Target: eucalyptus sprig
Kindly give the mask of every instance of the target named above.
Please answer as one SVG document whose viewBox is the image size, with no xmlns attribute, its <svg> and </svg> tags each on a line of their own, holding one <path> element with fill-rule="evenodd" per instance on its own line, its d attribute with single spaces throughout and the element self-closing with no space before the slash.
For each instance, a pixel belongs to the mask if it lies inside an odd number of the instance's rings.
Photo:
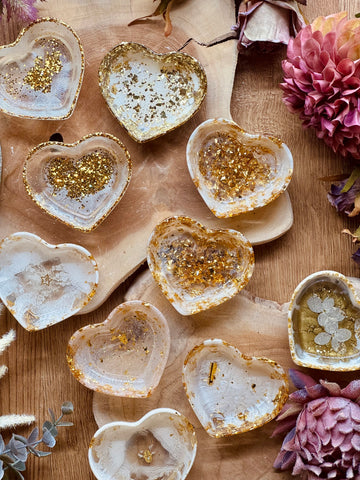
<svg viewBox="0 0 360 480">
<path fill-rule="evenodd" d="M 61 415 L 57 419 L 52 409 L 49 409 L 50 420 L 46 420 L 43 424 L 42 429 L 42 437 L 39 438 L 39 430 L 36 426 L 27 438 L 21 435 L 13 434 L 7 445 L 0 434 L 0 479 L 7 480 L 14 478 L 24 480 L 24 476 L 20 473 L 26 470 L 26 463 L 29 453 L 39 457 L 49 456 L 52 452 L 37 449 L 41 443 L 49 448 L 53 448 L 56 443 L 55 437 L 58 435 L 58 427 L 67 426 L 73 426 L 72 422 L 62 420 L 64 416 L 73 413 L 73 406 L 71 402 L 64 402 L 61 407 Z"/>
</svg>

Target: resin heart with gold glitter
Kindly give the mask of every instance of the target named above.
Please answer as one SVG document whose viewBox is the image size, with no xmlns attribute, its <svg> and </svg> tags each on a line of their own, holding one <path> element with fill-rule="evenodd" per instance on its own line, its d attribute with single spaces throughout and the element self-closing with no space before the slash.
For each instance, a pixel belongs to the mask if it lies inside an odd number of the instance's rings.
<svg viewBox="0 0 360 480">
<path fill-rule="evenodd" d="M 237 294 L 248 282 L 252 274 L 254 266 L 254 256 L 252 246 L 240 232 L 233 230 L 209 230 L 196 221 L 188 217 L 175 216 L 166 219 L 155 227 L 149 240 L 147 261 L 151 272 L 167 298 L 182 315 L 191 315 L 220 304 Z"/>
<path fill-rule="evenodd" d="M 67 118 L 73 113 L 81 87 L 84 71 L 84 57 L 83 48 L 77 35 L 69 26 L 58 20 L 50 18 L 44 18 L 33 23 L 22 30 L 14 43 L 0 47 L 0 111 L 15 116 L 35 119 L 52 120 L 59 120 Z"/>
<path fill-rule="evenodd" d="M 48 142 L 37 146 L 29 154 L 24 165 L 23 179 L 27 192 L 37 205 L 49 214 L 74 228 L 84 231 L 90 231 L 100 224 L 115 207 L 125 193 L 131 177 L 131 165 L 130 156 L 125 146 L 113 135 L 96 133 L 83 138 L 75 144 L 66 144 L 54 142 Z"/>
<path fill-rule="evenodd" d="M 145 142 L 161 136 L 186 122 L 199 109 L 207 91 L 207 84 L 205 71 L 196 59 L 187 54 L 176 52 L 164 54 L 158 54 L 140 44 L 123 42 L 108 53 L 102 61 L 99 71 L 99 80 L 101 91 L 111 111 L 133 139 L 139 142 Z"/>
</svg>

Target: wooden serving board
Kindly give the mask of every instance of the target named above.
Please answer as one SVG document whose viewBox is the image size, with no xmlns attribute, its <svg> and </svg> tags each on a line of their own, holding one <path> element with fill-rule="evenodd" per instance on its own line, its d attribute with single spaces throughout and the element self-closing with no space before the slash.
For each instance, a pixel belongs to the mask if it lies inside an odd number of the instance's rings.
<svg viewBox="0 0 360 480">
<path fill-rule="evenodd" d="M 99 427 L 111 421 L 135 421 L 154 408 L 165 407 L 174 408 L 186 416 L 195 427 L 198 443 L 197 456 L 187 480 L 203 479 L 210 480 L 220 479 L 243 478 L 244 473 L 249 480 L 272 480 L 288 478 L 288 474 L 280 474 L 273 470 L 272 465 L 281 444 L 281 440 L 269 438 L 274 427 L 274 421 L 259 429 L 239 435 L 220 439 L 211 438 L 205 431 L 196 417 L 187 399 L 182 382 L 182 366 L 187 353 L 196 345 L 209 338 L 219 338 L 237 347 L 241 352 L 250 356 L 258 356 L 269 357 L 282 365 L 285 370 L 294 366 L 290 356 L 287 338 L 287 305 L 282 306 L 277 303 L 257 298 L 244 291 L 229 301 L 213 309 L 191 316 L 184 317 L 177 312 L 164 296 L 147 270 L 130 288 L 125 296 L 125 300 L 141 299 L 154 305 L 163 313 L 169 325 L 171 336 L 171 345 L 168 363 L 158 387 L 148 399 L 127 399 L 96 393 L 94 395 L 93 409 L 96 421 Z M 234 477 L 234 472 L 238 472 L 238 477 Z"/>
<path fill-rule="evenodd" d="M 190 36 L 202 42 L 207 42 L 229 31 L 235 22 L 233 0 L 194 0 L 182 2 L 173 10 L 172 17 L 174 28 L 171 37 L 164 37 L 162 19 L 128 27 L 130 21 L 151 12 L 154 2 L 141 0 L 94 0 L 90 1 L 50 0 L 39 5 L 42 16 L 56 16 L 73 27 L 80 37 L 84 47 L 86 64 L 83 84 L 74 114 L 66 121 L 41 121 L 21 119 L 0 114 L 0 141 L 3 152 L 3 178 L 0 191 L 0 234 L 1 238 L 17 231 L 28 231 L 38 235 L 51 244 L 68 242 L 82 245 L 93 254 L 99 265 L 100 281 L 96 295 L 81 313 L 92 311 L 99 307 L 115 288 L 145 261 L 147 240 L 155 225 L 167 216 L 184 213 L 210 227 L 233 228 L 243 232 L 253 244 L 264 243 L 279 237 L 291 227 L 293 221 L 291 204 L 287 192 L 271 204 L 254 212 L 229 219 L 217 219 L 205 205 L 191 180 L 186 164 L 185 151 L 188 138 L 197 125 L 208 118 L 223 117 L 231 119 L 230 106 L 237 59 L 236 41 L 232 40 L 209 48 L 202 47 L 193 42 L 184 50 L 199 59 L 206 71 L 208 80 L 208 91 L 206 99 L 199 112 L 183 126 L 161 138 L 145 144 L 138 144 L 130 138 L 108 109 L 100 92 L 97 75 L 99 64 L 107 52 L 122 41 L 140 42 L 157 52 L 167 52 L 179 49 Z M 79 232 L 53 219 L 37 207 L 26 193 L 22 179 L 23 164 L 29 150 L 36 145 L 49 139 L 54 132 L 60 132 L 66 143 L 73 143 L 85 135 L 96 132 L 105 132 L 115 135 L 127 146 L 132 159 L 133 175 L 127 192 L 113 212 L 96 230 L 90 233 Z"/>
</svg>

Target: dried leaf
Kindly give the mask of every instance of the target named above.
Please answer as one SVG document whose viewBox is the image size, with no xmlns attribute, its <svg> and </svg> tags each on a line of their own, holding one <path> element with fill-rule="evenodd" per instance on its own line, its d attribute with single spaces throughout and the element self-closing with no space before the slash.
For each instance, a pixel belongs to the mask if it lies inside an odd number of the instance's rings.
<svg viewBox="0 0 360 480">
<path fill-rule="evenodd" d="M 137 24 L 142 23 L 142 21 L 150 19 L 157 16 L 162 15 L 165 21 L 165 27 L 164 32 L 165 36 L 169 36 L 172 30 L 172 26 L 170 18 L 170 11 L 172 4 L 177 0 L 161 0 L 159 4 L 152 14 L 147 15 L 136 19 L 132 21 L 128 24 L 129 26 Z"/>
<path fill-rule="evenodd" d="M 360 177 L 360 168 L 355 168 L 352 172 L 350 176 L 344 186 L 341 191 L 341 193 L 347 193 L 354 184 L 356 180 Z"/>
</svg>

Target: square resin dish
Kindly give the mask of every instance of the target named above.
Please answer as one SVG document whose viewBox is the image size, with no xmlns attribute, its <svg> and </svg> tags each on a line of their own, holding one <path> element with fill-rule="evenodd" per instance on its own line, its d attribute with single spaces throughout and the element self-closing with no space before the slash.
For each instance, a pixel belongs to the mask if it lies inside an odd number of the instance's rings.
<svg viewBox="0 0 360 480">
<path fill-rule="evenodd" d="M 5 238 L 0 244 L 0 298 L 4 304 L 24 328 L 30 331 L 39 330 L 59 322 L 77 313 L 89 302 L 95 293 L 98 283 L 98 270 L 96 262 L 90 253 L 83 247 L 71 243 L 54 245 L 49 244 L 36 235 L 25 232 L 18 232 Z"/>
<path fill-rule="evenodd" d="M 345 372 L 360 369 L 360 299 L 351 280 L 338 272 L 330 271 L 321 271 L 308 276 L 297 286 L 292 297 L 288 317 L 289 342 L 293 361 L 298 365 L 310 368 Z"/>
<path fill-rule="evenodd" d="M 188 354 L 185 360 L 183 370 L 183 382 L 188 399 L 200 422 L 210 436 L 217 438 L 234 435 L 258 428 L 267 423 L 277 416 L 288 398 L 288 380 L 282 367 L 271 359 L 260 357 L 250 357 L 243 354 L 236 348 L 219 339 L 207 340 L 193 348 Z"/>
<path fill-rule="evenodd" d="M 166 365 L 170 348 L 170 334 L 166 320 L 158 309 L 147 303 L 139 301 L 131 301 L 123 303 L 114 309 L 104 323 L 88 325 L 75 332 L 69 342 L 67 352 L 67 359 L 70 370 L 76 379 L 85 386 L 96 391 L 111 395 L 127 397 L 148 397 L 157 386 Z"/>
<path fill-rule="evenodd" d="M 51 18 L 43 18 L 31 24 L 23 29 L 14 43 L 0 47 L 0 111 L 15 116 L 35 119 L 52 120 L 59 120 L 67 118 L 71 115 L 75 107 L 81 86 L 84 72 L 84 57 L 83 48 L 77 35 L 69 26 L 58 20 Z"/>
<path fill-rule="evenodd" d="M 254 256 L 252 246 L 240 232 L 233 230 L 208 229 L 196 221 L 188 217 L 174 216 L 166 219 L 156 226 L 149 239 L 147 261 L 151 272 L 164 294 L 173 305 L 176 310 L 183 315 L 191 315 L 218 305 L 231 298 L 244 288 L 251 277 L 254 266 Z"/>
<path fill-rule="evenodd" d="M 109 134 L 97 133 L 85 137 L 73 144 L 67 144 L 55 142 L 42 143 L 31 150 L 25 162 L 23 173 L 23 179 L 27 192 L 37 205 L 53 217 L 74 228 L 87 232 L 91 231 L 99 225 L 117 205 L 127 189 L 131 176 L 131 162 L 129 153 L 125 146 L 115 137 Z"/>
<path fill-rule="evenodd" d="M 175 410 L 167 408 L 159 408 L 149 412 L 137 422 L 114 422 L 106 424 L 96 432 L 91 442 L 88 454 L 89 461 L 92 472 L 98 480 L 161 480 L 184 480 L 189 472 L 196 456 L 197 442 L 194 428 L 190 423 L 187 418 Z"/>
<path fill-rule="evenodd" d="M 205 96 L 207 88 L 206 74 L 203 68 L 196 59 L 185 53 L 174 52 L 164 54 L 156 53 L 140 44 L 123 42 L 110 51 L 104 58 L 99 68 L 99 82 L 101 91 L 110 110 L 133 139 L 139 142 L 145 142 L 156 138 L 180 126 L 190 119 L 199 108 Z"/>
<path fill-rule="evenodd" d="M 252 135 L 244 131 L 235 123 L 225 119 L 220 118 L 206 120 L 196 128 L 188 141 L 186 154 L 188 168 L 193 181 L 203 199 L 214 215 L 220 218 L 229 217 L 245 213 L 266 205 L 275 200 L 281 193 L 285 191 L 292 177 L 293 161 L 289 148 L 277 138 L 259 135 Z"/>
</svg>

